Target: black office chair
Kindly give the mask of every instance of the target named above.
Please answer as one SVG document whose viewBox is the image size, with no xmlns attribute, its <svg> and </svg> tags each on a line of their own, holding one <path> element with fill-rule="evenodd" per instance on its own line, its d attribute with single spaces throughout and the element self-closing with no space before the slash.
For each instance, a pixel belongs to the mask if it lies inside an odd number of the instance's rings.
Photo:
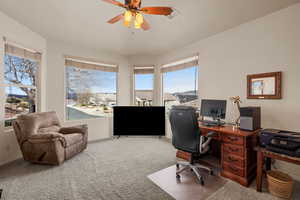
<svg viewBox="0 0 300 200">
<path fill-rule="evenodd" d="M 201 136 L 199 127 L 198 122 L 198 116 L 195 108 L 186 106 L 173 106 L 170 112 L 169 118 L 171 126 L 172 134 L 172 142 L 175 148 L 182 151 L 186 152 L 191 153 L 191 158 L 189 162 L 177 161 L 176 166 L 177 166 L 176 177 L 180 180 L 180 173 L 188 169 L 192 170 L 196 175 L 201 185 L 204 185 L 204 180 L 200 173 L 199 169 L 204 169 L 208 171 L 212 176 L 213 170 L 206 166 L 195 163 L 195 160 L 198 160 L 202 155 L 206 154 L 209 150 L 209 144 L 211 140 L 214 133 L 209 133 L 207 137 Z M 180 169 L 180 166 L 184 167 Z"/>
</svg>

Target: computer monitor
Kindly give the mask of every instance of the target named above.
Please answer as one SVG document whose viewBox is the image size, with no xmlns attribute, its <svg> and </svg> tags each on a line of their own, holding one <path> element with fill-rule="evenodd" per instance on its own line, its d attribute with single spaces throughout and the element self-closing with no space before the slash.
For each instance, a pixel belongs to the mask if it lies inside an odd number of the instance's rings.
<svg viewBox="0 0 300 200">
<path fill-rule="evenodd" d="M 201 108 L 200 112 L 201 116 L 206 117 L 211 117 L 215 120 L 225 119 L 226 113 L 226 107 L 227 101 L 225 100 L 217 100 L 203 99 L 201 102 Z"/>
</svg>

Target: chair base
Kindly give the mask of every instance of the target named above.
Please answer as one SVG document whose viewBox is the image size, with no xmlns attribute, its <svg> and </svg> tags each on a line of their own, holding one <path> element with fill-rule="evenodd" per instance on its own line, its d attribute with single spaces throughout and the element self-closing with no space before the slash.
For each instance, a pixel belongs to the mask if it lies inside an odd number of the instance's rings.
<svg viewBox="0 0 300 200">
<path fill-rule="evenodd" d="M 180 179 L 180 173 L 189 169 L 190 170 L 196 175 L 198 180 L 201 185 L 204 185 L 204 180 L 199 169 L 203 169 L 208 171 L 210 175 L 213 175 L 213 169 L 203 165 L 197 164 L 198 163 L 193 164 L 189 162 L 181 161 L 177 161 L 176 164 L 176 169 L 177 167 L 176 174 L 176 178 L 179 179 Z M 184 167 L 180 169 L 180 166 Z"/>
</svg>

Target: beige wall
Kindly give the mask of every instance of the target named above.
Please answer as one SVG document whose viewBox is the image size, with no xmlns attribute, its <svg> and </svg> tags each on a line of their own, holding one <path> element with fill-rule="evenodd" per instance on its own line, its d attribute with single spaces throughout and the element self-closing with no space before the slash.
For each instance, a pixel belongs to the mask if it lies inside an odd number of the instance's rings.
<svg viewBox="0 0 300 200">
<path fill-rule="evenodd" d="M 96 59 L 100 61 L 111 63 L 115 63 L 119 65 L 118 82 L 118 93 L 117 100 L 119 105 L 130 105 L 130 96 L 127 94 L 130 94 L 130 72 L 129 65 L 127 60 L 120 56 L 115 56 L 101 52 L 96 51 L 88 49 L 84 49 L 80 47 L 72 46 L 58 42 L 47 40 L 48 54 L 47 88 L 46 92 L 47 106 L 47 110 L 53 110 L 57 112 L 60 119 L 66 126 L 85 123 L 88 124 L 89 130 L 89 141 L 102 139 L 107 138 L 112 136 L 112 118 L 94 119 L 83 120 L 77 121 L 65 121 L 65 104 L 64 106 L 65 98 L 65 64 L 64 55 L 78 56 L 80 57 Z"/>
<path fill-rule="evenodd" d="M 10 41 L 14 42 L 20 45 L 28 48 L 37 50 L 43 53 L 43 62 L 41 68 L 42 69 L 41 74 L 41 95 L 45 97 L 46 71 L 46 40 L 37 34 L 33 32 L 26 27 L 20 24 L 14 20 L 10 18 L 1 12 L 0 13 L 0 60 L 0 84 L 4 83 L 3 82 L 3 71 L 4 67 L 3 64 L 4 48 L 3 37 L 5 37 Z M 2 86 L 0 89 L 1 98 L 0 105 L 1 108 L 0 113 L 0 119 L 1 123 L 0 128 L 0 165 L 11 161 L 21 156 L 17 142 L 14 133 L 11 131 L 5 131 L 3 126 L 4 124 L 4 106 L 5 98 L 3 98 L 4 91 Z M 45 102 L 43 97 L 40 106 L 41 110 L 45 110 Z"/>
<path fill-rule="evenodd" d="M 243 102 L 241 106 L 261 106 L 262 110 L 262 126 L 265 128 L 274 128 L 298 131 L 300 132 L 300 94 L 299 90 L 300 80 L 300 3 L 285 9 L 279 11 L 267 16 L 245 24 L 214 36 L 174 51 L 155 59 L 156 63 L 167 63 L 176 59 L 192 55 L 197 52 L 200 54 L 199 87 L 199 94 L 200 98 L 224 99 L 228 100 L 230 96 L 241 96 Z M 250 74 L 270 72 L 283 71 L 283 99 L 279 100 L 248 100 L 246 97 L 246 76 Z M 277 162 L 277 166 L 281 169 L 289 172 L 300 180 L 300 170 L 299 166 L 289 165 Z M 227 110 L 227 121 L 231 121 L 236 117 L 231 114 L 232 106 L 229 102 Z M 171 132 L 167 125 L 167 136 L 171 138 Z M 157 86 L 161 81 L 158 75 L 157 80 Z M 156 93 L 161 94 L 159 86 Z M 138 60 L 139 64 L 142 64 L 142 60 Z M 147 58 L 145 62 L 149 62 Z"/>
</svg>

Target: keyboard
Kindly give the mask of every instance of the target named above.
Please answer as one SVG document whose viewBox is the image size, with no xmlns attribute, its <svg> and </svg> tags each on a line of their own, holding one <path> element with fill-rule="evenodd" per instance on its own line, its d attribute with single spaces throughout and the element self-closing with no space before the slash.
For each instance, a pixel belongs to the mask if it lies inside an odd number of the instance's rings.
<svg viewBox="0 0 300 200">
<path fill-rule="evenodd" d="M 219 121 L 221 122 L 209 120 L 200 120 L 201 123 L 205 126 L 220 126 L 225 125 L 225 122 Z"/>
</svg>

